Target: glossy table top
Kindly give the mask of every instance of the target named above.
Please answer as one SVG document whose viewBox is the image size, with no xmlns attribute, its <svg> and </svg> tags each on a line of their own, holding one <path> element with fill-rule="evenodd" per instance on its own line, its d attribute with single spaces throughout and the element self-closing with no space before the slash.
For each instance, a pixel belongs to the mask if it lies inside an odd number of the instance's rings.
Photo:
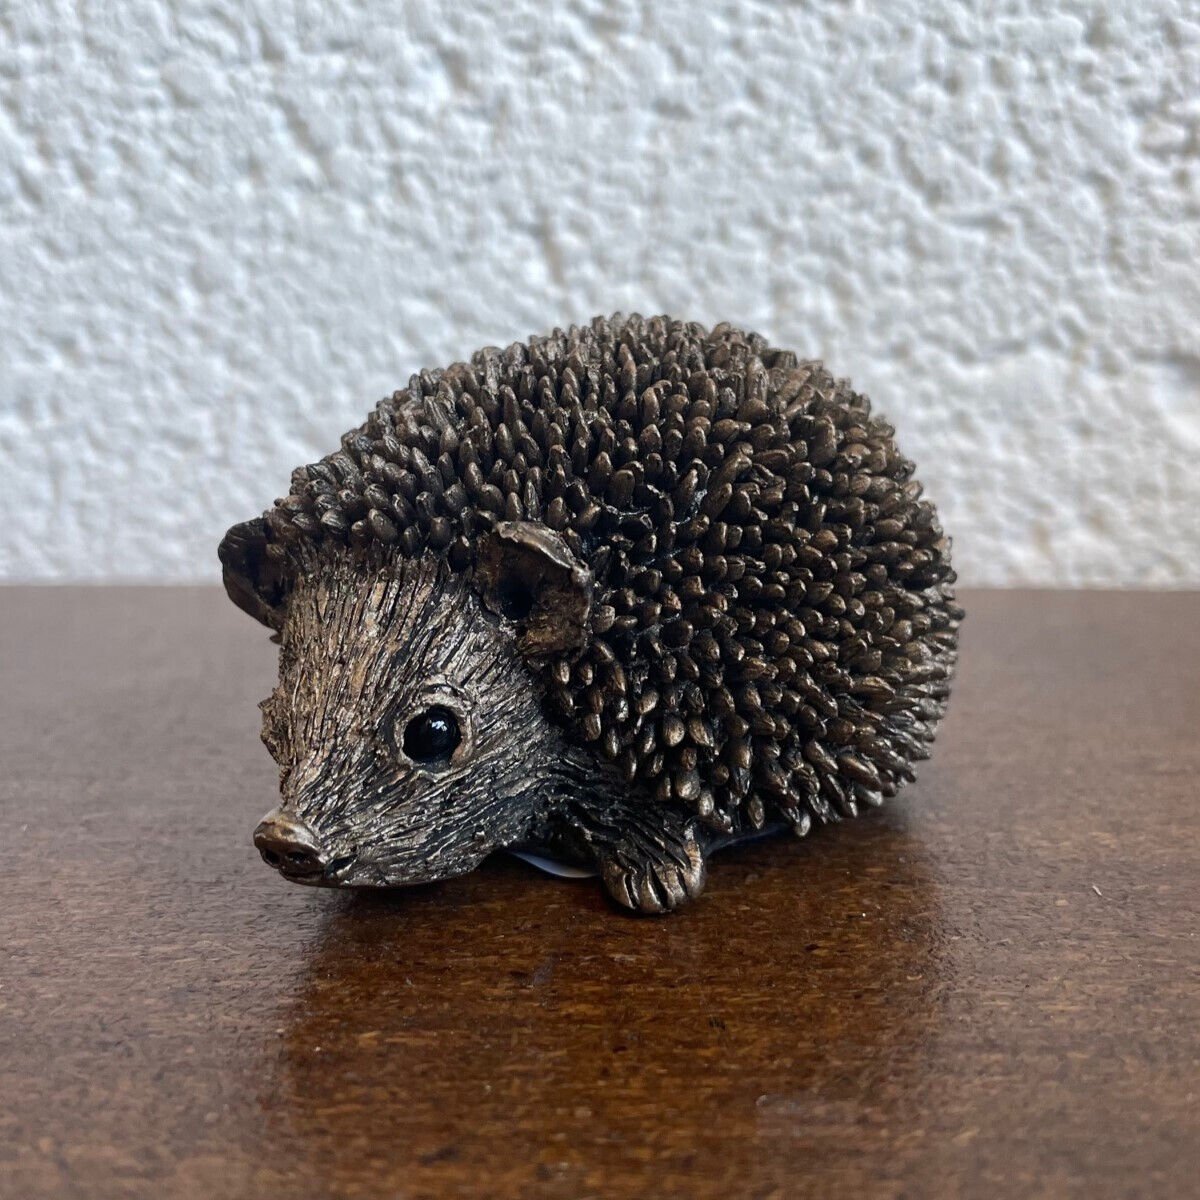
<svg viewBox="0 0 1200 1200">
<path fill-rule="evenodd" d="M 276 772 L 259 742 L 256 703 L 273 685 L 275 647 L 215 589 L 0 589 L 0 808 L 5 864 L 0 920 L 0 1194 L 6 1197 L 645 1196 L 1196 1196 L 1200 1175 L 1200 595 L 968 592 L 960 681 L 934 758 L 897 802 L 856 822 L 729 852 L 713 863 L 706 897 L 675 917 L 639 920 L 612 909 L 595 883 L 554 880 L 507 859 L 456 882 L 390 895 L 350 895 L 290 886 L 259 862 L 248 833 L 273 800 Z"/>
</svg>

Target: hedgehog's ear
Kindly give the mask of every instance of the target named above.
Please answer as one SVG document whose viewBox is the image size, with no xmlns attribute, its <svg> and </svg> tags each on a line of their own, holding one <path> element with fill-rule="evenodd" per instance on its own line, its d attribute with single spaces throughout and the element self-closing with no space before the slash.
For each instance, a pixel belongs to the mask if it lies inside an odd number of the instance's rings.
<svg viewBox="0 0 1200 1200">
<path fill-rule="evenodd" d="M 283 623 L 283 605 L 288 589 L 288 580 L 280 566 L 267 552 L 270 542 L 267 522 L 261 517 L 232 527 L 221 541 L 218 552 L 223 568 L 223 581 L 228 594 L 235 604 L 267 626 L 279 631 Z"/>
<path fill-rule="evenodd" d="M 476 575 L 484 601 L 490 609 L 512 620 L 518 628 L 517 647 L 530 658 L 580 649 L 587 638 L 592 594 L 592 574 L 574 556 L 560 535 L 538 522 L 507 521 L 498 523 L 482 540 L 477 555 Z"/>
</svg>

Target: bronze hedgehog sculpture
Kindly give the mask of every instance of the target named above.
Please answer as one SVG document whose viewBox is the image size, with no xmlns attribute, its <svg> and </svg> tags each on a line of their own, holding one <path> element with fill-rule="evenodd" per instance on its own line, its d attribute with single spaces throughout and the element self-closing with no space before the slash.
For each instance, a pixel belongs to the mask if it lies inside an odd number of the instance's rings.
<svg viewBox="0 0 1200 1200">
<path fill-rule="evenodd" d="M 278 633 L 280 684 L 264 705 L 263 739 L 280 766 L 282 802 L 255 830 L 262 857 L 292 881 L 331 886 L 389 886 L 464 874 L 499 848 L 533 848 L 596 866 L 614 899 L 641 912 L 669 911 L 702 891 L 707 857 L 716 847 L 775 828 L 806 834 L 813 823 L 858 815 L 912 779 L 947 704 L 960 618 L 947 542 L 887 424 L 871 415 L 868 400 L 812 363 L 731 326 L 614 316 L 414 376 L 323 460 L 293 472 L 290 492 L 261 517 L 231 528 L 219 547 L 227 591 L 237 604 Z"/>
</svg>

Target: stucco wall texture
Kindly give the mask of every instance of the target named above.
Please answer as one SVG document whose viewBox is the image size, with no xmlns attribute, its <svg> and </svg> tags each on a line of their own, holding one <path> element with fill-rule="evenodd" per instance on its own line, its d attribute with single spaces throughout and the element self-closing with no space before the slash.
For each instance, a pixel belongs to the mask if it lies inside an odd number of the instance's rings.
<svg viewBox="0 0 1200 1200">
<path fill-rule="evenodd" d="M 21 3 L 0 8 L 0 575 L 10 579 L 214 580 L 219 535 L 285 492 L 290 468 L 319 457 L 414 370 L 616 309 L 743 323 L 851 378 L 895 424 L 954 537 L 961 578 L 970 584 L 1200 584 L 1200 22 L 1194 2 L 980 4 L 967 0 L 803 5 L 699 0 L 475 0 L 399 4 Z"/>
</svg>

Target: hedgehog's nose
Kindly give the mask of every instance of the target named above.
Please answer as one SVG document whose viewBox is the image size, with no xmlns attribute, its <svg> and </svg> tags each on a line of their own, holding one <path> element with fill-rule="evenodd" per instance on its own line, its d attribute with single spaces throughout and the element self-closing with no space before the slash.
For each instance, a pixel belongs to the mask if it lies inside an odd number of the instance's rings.
<svg viewBox="0 0 1200 1200">
<path fill-rule="evenodd" d="M 288 877 L 305 878 L 321 876 L 327 864 L 327 855 L 314 831 L 298 818 L 277 808 L 269 813 L 255 829 L 253 839 L 264 861 Z"/>
</svg>

